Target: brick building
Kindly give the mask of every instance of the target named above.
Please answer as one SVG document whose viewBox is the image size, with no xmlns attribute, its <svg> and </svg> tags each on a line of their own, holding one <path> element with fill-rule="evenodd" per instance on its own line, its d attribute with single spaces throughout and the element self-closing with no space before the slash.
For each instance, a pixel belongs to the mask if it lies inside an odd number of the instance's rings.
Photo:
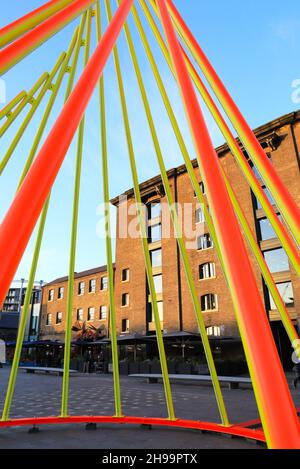
<svg viewBox="0 0 300 469">
<path fill-rule="evenodd" d="M 140 188 L 148 226 L 148 239 L 162 328 L 165 334 L 186 331 L 196 334 L 197 326 L 188 286 L 169 217 L 161 177 L 157 176 L 141 184 Z M 167 171 L 173 197 L 179 207 L 188 206 L 193 218 L 193 229 L 199 233 L 195 238 L 196 246 L 187 250 L 208 333 L 212 337 L 226 338 L 239 336 L 230 295 L 216 252 L 211 240 L 186 169 L 184 165 Z M 135 201 L 132 188 L 120 197 L 113 198 L 112 202 L 117 208 L 117 229 L 115 279 L 115 295 L 118 335 L 123 333 L 150 335 L 154 333 L 154 328 L 141 243 L 138 237 L 123 236 L 121 219 L 126 210 L 127 216 L 126 226 L 132 224 L 136 216 L 134 208 Z M 294 323 L 300 328 L 300 283 L 266 217 L 226 144 L 216 149 L 221 164 L 230 181 L 259 244 Z M 298 204 L 300 204 L 300 110 L 277 119 L 256 129 L 255 133 L 279 175 Z M 76 274 L 74 300 L 74 321 L 78 308 L 82 308 L 85 320 L 90 307 L 95 307 L 95 322 L 99 323 L 99 306 L 108 306 L 107 294 L 99 289 L 99 278 L 106 275 L 105 267 L 97 269 Z M 64 331 L 65 299 L 57 300 L 59 286 L 67 290 L 67 278 L 54 280 L 44 288 L 41 333 L 48 336 Z M 265 305 L 282 358 L 285 353 L 290 356 L 290 348 L 273 301 L 269 294 L 253 256 L 249 251 L 258 287 Z M 205 186 L 201 180 L 196 161 L 193 161 L 195 173 L 205 197 Z M 89 281 L 96 278 L 96 293 L 87 294 Z M 86 292 L 80 296 L 77 292 L 80 281 L 85 282 Z M 171 227 L 171 236 L 165 237 L 162 221 Z M 48 299 L 50 290 L 54 291 L 53 301 Z M 258 172 L 252 162 L 248 159 L 253 171 Z M 47 326 L 45 322 L 50 316 L 52 323 Z M 189 243 L 190 239 L 184 234 L 185 242 Z M 102 322 L 108 330 L 107 319 Z M 266 193 L 272 202 L 271 196 L 265 188 Z M 55 325 L 55 318 L 61 321 Z M 62 312 L 61 319 L 56 315 Z"/>
<path fill-rule="evenodd" d="M 73 325 L 79 327 L 84 323 L 92 325 L 97 329 L 101 327 L 104 335 L 108 335 L 109 299 L 108 301 L 108 279 L 106 266 L 102 266 L 97 268 L 75 273 L 74 280 L 73 322 Z M 56 279 L 44 286 L 43 291 L 40 330 L 40 337 L 44 340 L 64 340 L 67 301 L 68 277 L 66 276 Z"/>
</svg>

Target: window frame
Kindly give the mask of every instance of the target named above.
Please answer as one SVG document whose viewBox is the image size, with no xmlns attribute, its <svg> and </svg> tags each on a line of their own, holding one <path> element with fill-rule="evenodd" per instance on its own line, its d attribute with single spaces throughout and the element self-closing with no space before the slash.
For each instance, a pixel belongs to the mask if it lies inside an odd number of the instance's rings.
<svg viewBox="0 0 300 469">
<path fill-rule="evenodd" d="M 121 323 L 121 329 L 122 333 L 129 333 L 130 327 L 130 323 L 129 318 L 122 318 Z M 123 328 L 123 326 L 125 323 L 125 328 Z"/>
<path fill-rule="evenodd" d="M 161 242 L 162 240 L 162 226 L 160 222 L 152 225 L 150 225 L 148 227 L 148 241 L 150 244 L 155 243 Z M 152 235 L 152 230 L 157 227 L 159 227 L 159 230 L 160 234 L 158 238 L 159 239 L 154 238 L 154 241 Z"/>
<path fill-rule="evenodd" d="M 202 207 L 196 207 L 195 212 L 195 222 L 198 226 L 198 224 L 202 224 L 205 223 L 204 211 Z M 198 216 L 199 212 L 201 215 L 198 221 Z"/>
<path fill-rule="evenodd" d="M 62 286 L 58 288 L 58 294 L 57 298 L 59 299 L 63 299 L 64 297 L 64 286 Z M 61 289 L 62 291 L 62 296 L 61 293 Z"/>
<path fill-rule="evenodd" d="M 46 326 L 52 326 L 52 313 L 47 313 L 46 320 Z M 50 322 L 49 320 L 50 317 Z"/>
<path fill-rule="evenodd" d="M 48 294 L 48 302 L 50 302 L 54 301 L 54 289 L 49 289 Z"/>
<path fill-rule="evenodd" d="M 79 281 L 78 286 L 78 295 L 81 296 L 85 294 L 85 281 Z M 83 284 L 83 290 L 81 287 Z"/>
<path fill-rule="evenodd" d="M 129 294 L 128 292 L 124 292 L 123 294 L 122 292 L 121 301 L 121 307 L 124 308 L 129 306 L 130 299 Z M 123 302 L 123 298 L 127 298 L 128 300 L 125 305 Z"/>
<path fill-rule="evenodd" d="M 56 314 L 56 320 L 55 324 L 57 325 L 62 324 L 63 314 L 61 311 L 58 311 Z M 59 319 L 60 317 L 60 321 Z"/>
<path fill-rule="evenodd" d="M 217 278 L 216 277 L 216 266 L 215 262 L 206 262 L 199 265 L 199 281 L 203 281 L 213 279 Z M 208 272 L 213 275 L 205 276 L 204 275 L 201 279 L 201 268 L 204 267 L 208 266 L 207 272 Z"/>
<path fill-rule="evenodd" d="M 203 251 L 214 248 L 214 244 L 211 236 L 210 233 L 205 233 L 203 234 L 198 236 L 197 239 L 197 250 L 199 251 Z M 207 244 L 208 239 L 210 243 L 210 246 L 202 247 L 204 246 L 200 247 L 199 248 L 199 244 L 198 240 L 201 239 L 205 239 Z"/>
<path fill-rule="evenodd" d="M 89 293 L 95 293 L 96 291 L 96 280 L 97 279 L 93 278 L 89 280 Z"/>
<path fill-rule="evenodd" d="M 108 289 L 108 276 L 104 276 L 100 277 L 100 291 L 107 291 Z M 103 280 L 106 279 L 105 281 Z"/>
<path fill-rule="evenodd" d="M 100 305 L 99 312 L 99 320 L 107 320 L 108 318 L 108 306 L 106 305 Z M 102 308 L 106 308 L 105 314 L 104 312 L 105 317 L 102 317 Z"/>
<path fill-rule="evenodd" d="M 218 295 L 215 293 L 207 293 L 203 295 L 201 295 L 200 300 L 201 308 L 202 312 L 213 312 L 218 311 Z M 212 298 L 214 299 L 215 307 L 215 308 L 208 307 L 210 308 L 206 309 L 206 307 L 203 307 L 203 300 L 205 303 L 205 298 L 209 298 L 211 300 Z M 210 304 L 212 302 L 210 301 L 209 301 Z M 211 304 L 208 305 L 211 306 Z"/>
<path fill-rule="evenodd" d="M 121 282 L 124 283 L 129 281 L 130 279 L 130 269 L 128 268 L 124 268 L 123 270 L 122 268 L 121 277 Z M 124 280 L 123 276 L 123 273 L 126 272 L 127 272 L 126 278 Z"/>
<path fill-rule="evenodd" d="M 87 316 L 87 322 L 91 322 L 95 321 L 95 307 L 88 307 Z M 93 310 L 93 316 L 91 319 L 91 310 Z"/>
<path fill-rule="evenodd" d="M 77 322 L 78 321 L 82 321 L 83 323 L 84 319 L 84 309 L 82 308 L 77 308 L 76 313 Z M 82 311 L 82 319 L 80 319 L 79 315 L 79 311 Z"/>
</svg>

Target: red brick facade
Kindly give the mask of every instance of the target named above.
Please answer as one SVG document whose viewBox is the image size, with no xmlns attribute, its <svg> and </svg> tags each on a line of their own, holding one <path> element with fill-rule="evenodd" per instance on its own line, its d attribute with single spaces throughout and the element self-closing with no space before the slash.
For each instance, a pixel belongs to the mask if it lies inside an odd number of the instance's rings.
<svg viewBox="0 0 300 469">
<path fill-rule="evenodd" d="M 117 232 L 115 278 L 115 296 L 118 334 L 125 332 L 146 334 L 154 331 L 148 297 L 145 268 L 142 248 L 140 239 L 124 238 Z M 150 251 L 160 249 L 162 253 L 162 265 L 154 268 L 154 275 L 162 275 L 162 292 L 158 294 L 158 301 L 163 301 L 162 329 L 166 332 L 180 331 L 197 332 L 197 327 L 189 290 L 176 242 L 171 229 L 171 238 L 161 240 L 149 244 Z M 206 326 L 217 328 L 209 331 L 225 337 L 238 336 L 238 332 L 230 294 L 214 247 L 202 250 L 187 250 L 199 299 L 204 295 L 211 294 L 215 295 L 212 310 L 203 311 Z M 299 175 L 300 155 L 300 111 L 278 119 L 257 129 L 256 133 L 281 178 L 298 204 L 300 205 L 300 179 Z M 259 233 L 260 220 L 264 218 L 264 213 L 256 204 L 255 199 L 242 173 L 227 146 L 216 148 L 222 166 L 230 181 L 253 231 L 257 233 L 259 243 L 263 252 L 270 251 L 271 263 L 275 248 L 281 248 L 278 239 L 271 236 L 261 240 Z M 44 288 L 41 327 L 41 335 L 45 338 L 64 331 L 67 284 L 67 279 L 53 281 Z M 77 275 L 75 282 L 74 305 L 74 322 L 76 318 L 76 309 L 84 308 L 85 321 L 88 307 L 95 307 L 95 322 L 97 326 L 103 323 L 108 331 L 108 321 L 99 321 L 99 305 L 108 305 L 107 292 L 101 292 L 99 287 L 100 277 L 107 275 L 104 268 Z M 174 199 L 180 206 L 190 203 L 196 229 L 195 213 L 197 202 L 185 165 L 168 171 L 170 185 Z M 289 304 L 288 309 L 294 322 L 299 325 L 300 317 L 300 282 L 290 265 L 284 268 L 273 269 L 274 280 L 282 287 L 283 294 L 293 291 L 293 301 L 288 299 Z M 143 201 L 146 205 L 158 201 L 167 203 L 159 176 L 141 184 L 140 188 Z M 272 308 L 259 270 L 251 252 L 249 252 L 259 290 L 266 305 L 266 313 L 275 325 L 279 319 L 279 314 Z M 199 266 L 206 263 L 216 264 L 211 278 L 199 281 Z M 80 297 L 77 292 L 79 281 L 86 281 L 86 293 Z M 91 278 L 96 278 L 96 293 L 88 293 L 88 283 Z M 118 207 L 118 222 L 123 208 L 123 202 L 119 203 L 119 197 L 111 202 Z M 65 297 L 61 300 L 57 299 L 58 286 L 65 286 Z M 129 205 L 134 204 L 133 190 L 125 192 Z M 54 324 L 57 311 L 63 312 L 61 325 Z M 49 313 L 53 314 L 51 327 L 45 325 Z M 54 301 L 48 301 L 49 289 L 54 289 Z M 194 165 L 197 181 L 202 181 L 195 161 Z M 124 280 L 122 273 L 124 269 L 128 269 L 129 277 Z M 128 216 L 128 224 L 134 219 L 135 214 Z M 149 225 L 158 223 L 160 219 L 151 221 Z M 204 224 L 204 234 L 208 230 Z"/>
</svg>

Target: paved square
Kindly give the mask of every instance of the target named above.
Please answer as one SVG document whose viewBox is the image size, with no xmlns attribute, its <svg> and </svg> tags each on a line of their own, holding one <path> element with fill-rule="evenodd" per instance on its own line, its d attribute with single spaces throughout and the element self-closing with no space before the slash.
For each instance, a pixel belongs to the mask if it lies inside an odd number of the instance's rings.
<svg viewBox="0 0 300 469">
<path fill-rule="evenodd" d="M 84 430 L 84 425 L 44 426 L 38 434 L 28 434 L 27 428 L 0 429 L 0 448 L 141 448 L 250 448 L 257 449 L 256 443 L 201 433 L 197 431 L 154 428 L 150 431 L 137 427 L 105 424 L 98 426 L 98 430 L 93 432 Z M 11 413 L 11 417 L 59 416 L 62 378 L 55 375 L 27 374 L 23 371 L 19 371 Z M 70 378 L 70 415 L 114 415 L 112 376 L 106 375 L 87 375 L 79 374 Z M 167 417 L 163 388 L 163 384 L 148 384 L 147 382 L 126 377 L 121 377 L 122 410 L 125 415 L 155 417 Z M 176 417 L 180 418 L 216 422 L 220 421 L 212 387 L 208 385 L 190 384 L 177 384 L 171 384 Z M 250 388 L 232 390 L 223 387 L 223 393 L 231 423 L 237 423 L 258 418 L 258 413 L 253 392 Z M 0 405 L 2 410 L 10 368 L 0 369 Z M 291 390 L 295 403 L 300 408 L 300 391 Z"/>
</svg>

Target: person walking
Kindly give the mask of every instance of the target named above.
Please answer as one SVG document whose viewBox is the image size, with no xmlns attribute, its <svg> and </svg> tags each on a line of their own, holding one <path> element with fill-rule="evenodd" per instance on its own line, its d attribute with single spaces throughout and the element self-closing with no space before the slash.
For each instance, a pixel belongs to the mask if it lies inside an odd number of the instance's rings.
<svg viewBox="0 0 300 469">
<path fill-rule="evenodd" d="M 84 354 L 84 360 L 83 369 L 83 373 L 88 373 L 90 372 L 91 354 L 90 350 L 86 350 Z"/>
<path fill-rule="evenodd" d="M 295 376 L 296 374 L 294 381 L 294 388 L 297 389 L 297 385 L 300 380 L 300 362 L 298 362 L 295 366 L 294 368 L 295 372 Z"/>
</svg>

